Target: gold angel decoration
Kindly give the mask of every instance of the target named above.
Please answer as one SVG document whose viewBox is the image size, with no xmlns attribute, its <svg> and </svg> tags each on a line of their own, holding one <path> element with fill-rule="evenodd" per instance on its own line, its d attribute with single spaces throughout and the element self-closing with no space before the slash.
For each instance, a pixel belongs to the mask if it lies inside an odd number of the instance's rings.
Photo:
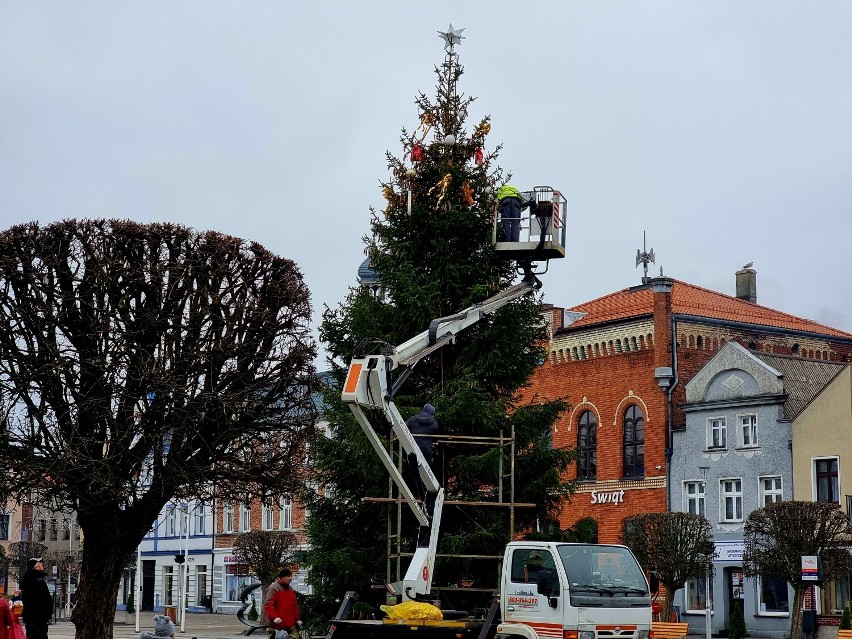
<svg viewBox="0 0 852 639">
<path fill-rule="evenodd" d="M 479 137 L 484 138 L 490 133 L 491 127 L 491 123 L 486 121 L 479 124 L 474 130 L 473 134 L 473 138 L 477 138 Z"/>
<path fill-rule="evenodd" d="M 432 113 L 428 112 L 423 112 L 420 116 L 421 123 L 414 132 L 413 137 L 418 144 L 422 144 L 434 124 L 434 117 Z"/>
<path fill-rule="evenodd" d="M 446 196 L 447 190 L 451 182 L 452 178 L 451 174 L 447 173 L 439 182 L 429 189 L 428 195 L 432 195 L 432 194 L 436 189 L 440 188 L 439 196 L 437 201 L 439 204 L 443 201 Z"/>
<path fill-rule="evenodd" d="M 394 193 L 393 189 L 389 186 L 385 186 L 383 190 L 383 195 L 389 205 L 393 204 Z"/>
<path fill-rule="evenodd" d="M 466 206 L 470 207 L 474 206 L 476 202 L 473 193 L 472 189 L 469 182 L 465 181 L 461 187 L 462 201 Z"/>
</svg>

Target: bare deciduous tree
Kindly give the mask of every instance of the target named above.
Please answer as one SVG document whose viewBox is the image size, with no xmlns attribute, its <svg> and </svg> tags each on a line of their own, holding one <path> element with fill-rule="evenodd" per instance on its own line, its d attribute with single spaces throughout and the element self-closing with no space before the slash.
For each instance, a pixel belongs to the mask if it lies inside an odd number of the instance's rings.
<svg viewBox="0 0 852 639">
<path fill-rule="evenodd" d="M 625 519 L 622 537 L 623 543 L 630 548 L 644 569 L 656 572 L 659 579 L 666 589 L 663 610 L 663 618 L 668 619 L 671 612 L 674 594 L 685 585 L 687 580 L 704 576 L 712 567 L 714 548 L 709 520 L 700 515 L 682 512 L 667 512 L 636 515 Z"/>
<path fill-rule="evenodd" d="M 204 498 L 214 490 L 219 497 L 290 493 L 299 480 L 286 463 L 312 431 L 315 409 L 311 399 L 315 345 L 309 330 L 310 296 L 295 264 L 260 246 L 214 232 L 199 233 L 170 223 L 145 225 L 124 221 L 68 221 L 40 227 L 37 223 L 16 226 L 0 234 L 0 390 L 4 435 L 0 443 L 1 489 L 7 494 L 59 503 L 75 511 L 85 539 L 74 622 L 79 639 L 109 639 L 122 570 L 164 505 L 173 498 Z"/>
<path fill-rule="evenodd" d="M 261 583 L 261 590 L 263 594 L 275 578 L 280 568 L 285 567 L 295 561 L 295 554 L 298 549 L 298 543 L 294 534 L 289 531 L 250 531 L 236 537 L 233 548 L 237 563 L 247 566 L 257 576 Z M 261 624 L 265 623 L 265 614 L 261 605 Z M 263 601 L 262 594 L 259 600 Z"/>
<path fill-rule="evenodd" d="M 809 585 L 821 585 L 849 575 L 852 570 L 852 556 L 848 548 L 852 538 L 852 527 L 847 516 L 836 503 L 822 502 L 789 501 L 772 503 L 751 512 L 744 525 L 745 545 L 743 559 L 744 573 L 750 577 L 773 578 L 786 581 L 794 588 L 794 600 L 790 608 L 790 639 L 801 639 L 802 633 L 801 615 L 805 592 Z M 802 556 L 816 556 L 820 558 L 819 581 L 806 581 L 802 579 Z"/>
<path fill-rule="evenodd" d="M 9 576 L 19 583 L 21 578 L 26 570 L 29 559 L 33 557 L 42 557 L 47 547 L 39 542 L 29 541 L 13 542 L 9 544 L 8 557 L 8 572 Z"/>
</svg>

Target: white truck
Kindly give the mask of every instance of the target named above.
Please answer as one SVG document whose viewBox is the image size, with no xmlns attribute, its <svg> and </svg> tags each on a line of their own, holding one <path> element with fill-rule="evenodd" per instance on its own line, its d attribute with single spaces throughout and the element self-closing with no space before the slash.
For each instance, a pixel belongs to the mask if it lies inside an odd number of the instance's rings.
<svg viewBox="0 0 852 639">
<path fill-rule="evenodd" d="M 500 588 L 487 612 L 473 617 L 462 611 L 444 611 L 443 621 L 402 622 L 387 620 L 354 620 L 349 618 L 356 593 L 348 592 L 329 628 L 328 639 L 371 639 L 379 635 L 436 634 L 449 639 L 508 637 L 528 639 L 647 639 L 651 620 L 651 597 L 645 576 L 631 552 L 623 546 L 522 541 L 508 543 L 503 559 Z M 402 344 L 379 353 L 357 353 L 350 363 L 341 398 L 350 408 L 420 526 L 416 550 L 401 582 L 386 586 L 396 601 L 438 601 L 432 583 L 444 493 L 392 399 L 419 360 L 455 339 L 456 334 L 514 300 L 541 287 L 536 272 L 536 260 L 564 257 L 565 199 L 551 187 L 536 187 L 532 194 L 535 203 L 528 226 L 538 233 L 527 242 L 496 242 L 495 249 L 516 260 L 524 280 L 492 297 L 450 316 L 432 320 L 429 329 Z M 416 460 L 418 474 L 428 496 L 419 501 L 412 486 L 408 485 L 369 419 L 372 410 L 384 413 L 407 458 Z"/>
</svg>

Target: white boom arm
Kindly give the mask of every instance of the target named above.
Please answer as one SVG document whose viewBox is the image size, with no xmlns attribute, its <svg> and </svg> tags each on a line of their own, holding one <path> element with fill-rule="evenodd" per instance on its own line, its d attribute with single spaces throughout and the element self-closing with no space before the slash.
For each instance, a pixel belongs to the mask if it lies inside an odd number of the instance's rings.
<svg viewBox="0 0 852 639">
<path fill-rule="evenodd" d="M 342 392 L 342 400 L 349 406 L 402 496 L 408 504 L 421 526 L 417 548 L 398 591 L 411 599 L 430 593 L 444 493 L 393 401 L 393 396 L 412 368 L 422 357 L 455 340 L 455 335 L 505 305 L 538 288 L 540 284 L 536 278 L 526 278 L 524 281 L 482 302 L 453 315 L 433 320 L 429 329 L 397 347 L 389 354 L 378 354 L 352 358 Z M 436 499 L 431 514 L 427 504 L 418 505 L 416 497 L 395 465 L 382 440 L 371 425 L 366 410 L 380 410 L 384 413 L 408 458 L 413 455 L 416 459 L 419 475 L 429 495 Z M 407 367 L 395 384 L 391 384 L 391 372 L 400 367 Z"/>
</svg>

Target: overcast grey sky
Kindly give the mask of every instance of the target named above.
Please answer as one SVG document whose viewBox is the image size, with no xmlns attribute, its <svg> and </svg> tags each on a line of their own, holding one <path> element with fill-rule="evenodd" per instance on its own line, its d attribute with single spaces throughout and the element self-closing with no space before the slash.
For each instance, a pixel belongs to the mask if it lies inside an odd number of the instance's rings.
<svg viewBox="0 0 852 639">
<path fill-rule="evenodd" d="M 553 263 L 543 282 L 546 302 L 570 306 L 640 282 L 634 259 L 644 231 L 666 275 L 733 295 L 735 271 L 752 260 L 758 272 L 758 303 L 852 332 L 852 252 L 848 249 L 852 197 L 852 2 L 807 0 L 514 2 L 475 0 L 261 2 L 257 1 L 55 2 L 0 0 L 0 228 L 36 219 L 44 223 L 71 217 L 111 217 L 174 222 L 255 240 L 298 263 L 311 290 L 317 320 L 323 304 L 336 305 L 354 283 L 369 225 L 369 207 L 383 204 L 378 182 L 387 175 L 384 150 L 399 152 L 399 129 L 417 125 L 416 92 L 432 93 L 444 47 L 436 31 L 465 27 L 459 51 L 466 72 L 459 89 L 477 97 L 470 122 L 492 115 L 491 145 L 504 144 L 500 162 L 519 186 L 552 185 L 568 199 L 568 258 Z"/>
</svg>

